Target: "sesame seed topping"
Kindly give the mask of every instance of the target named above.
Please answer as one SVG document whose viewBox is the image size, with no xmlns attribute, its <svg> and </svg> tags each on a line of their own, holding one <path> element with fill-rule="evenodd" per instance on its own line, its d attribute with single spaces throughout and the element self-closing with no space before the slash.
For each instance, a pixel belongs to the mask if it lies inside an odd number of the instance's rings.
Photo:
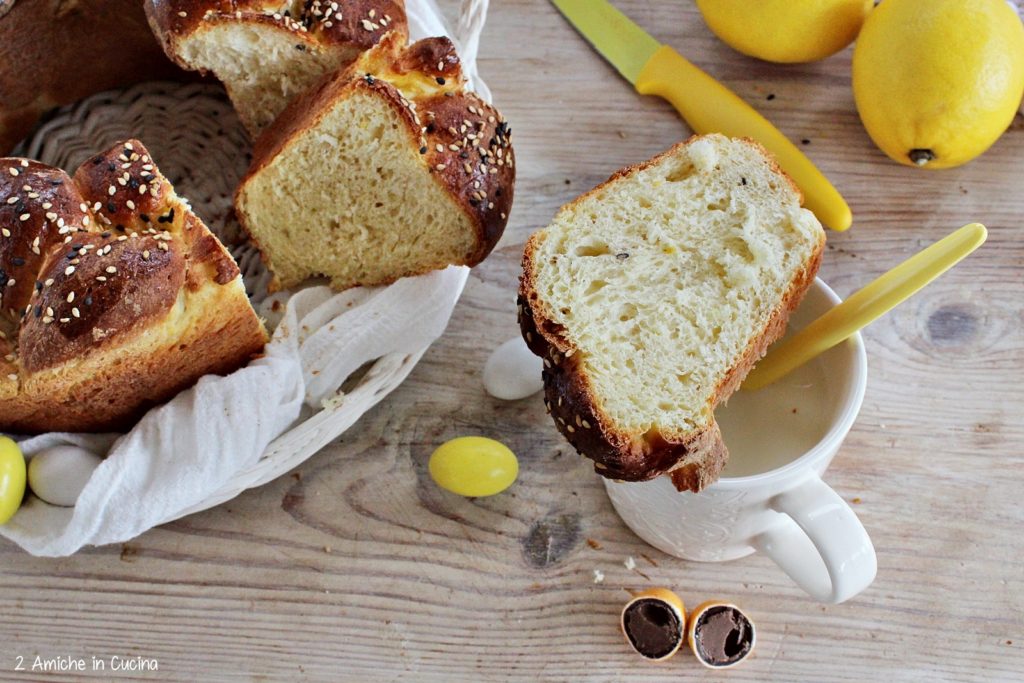
<svg viewBox="0 0 1024 683">
<path fill-rule="evenodd" d="M 29 165 L 29 161 L 26 159 L 22 159 L 20 163 L 22 167 L 23 167 L 27 168 Z"/>
<path fill-rule="evenodd" d="M 18 202 L 19 200 L 20 199 L 16 196 L 13 196 L 9 197 L 6 203 L 9 204 L 13 204 Z"/>
<path fill-rule="evenodd" d="M 19 175 L 19 172 L 17 168 L 11 167 L 9 169 L 10 174 L 15 177 Z"/>
<path fill-rule="evenodd" d="M 66 300 L 68 303 L 72 303 L 74 301 L 75 297 L 75 293 L 73 291 L 68 294 Z"/>
<path fill-rule="evenodd" d="M 113 184 L 108 187 L 108 195 L 113 196 L 116 192 L 116 188 Z"/>
<path fill-rule="evenodd" d="M 80 318 L 80 312 L 78 308 L 73 306 L 72 311 L 72 315 L 76 318 Z"/>
<path fill-rule="evenodd" d="M 75 267 L 73 266 L 69 266 L 65 269 L 64 274 L 67 276 L 69 276 L 75 272 Z"/>
<path fill-rule="evenodd" d="M 187 17 L 187 12 L 185 11 L 180 11 L 176 14 L 178 14 L 178 16 L 183 18 Z"/>
<path fill-rule="evenodd" d="M 30 214 L 28 213 L 24 213 L 19 216 L 19 221 L 23 221 L 22 222 L 26 221 L 30 218 Z"/>
<path fill-rule="evenodd" d="M 109 266 L 105 268 L 105 272 L 112 274 L 114 274 L 117 272 L 117 268 L 114 266 Z"/>
</svg>

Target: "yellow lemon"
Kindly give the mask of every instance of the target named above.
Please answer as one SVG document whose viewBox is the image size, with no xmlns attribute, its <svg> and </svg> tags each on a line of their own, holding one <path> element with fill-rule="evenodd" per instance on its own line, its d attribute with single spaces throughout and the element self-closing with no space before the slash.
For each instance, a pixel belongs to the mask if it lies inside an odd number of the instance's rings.
<svg viewBox="0 0 1024 683">
<path fill-rule="evenodd" d="M 808 62 L 823 59 L 841 50 L 854 40 L 873 5 L 873 0 L 697 0 L 697 5 L 710 29 L 723 41 L 744 54 L 772 62 L 789 63 Z"/>
<path fill-rule="evenodd" d="M 936 169 L 958 166 L 978 156 L 991 146 L 1010 125 L 1024 94 L 1024 26 L 1014 10 L 1003 0 L 884 0 L 869 16 L 858 39 L 853 58 L 853 89 L 858 112 L 868 133 L 881 150 L 899 163 Z"/>
</svg>

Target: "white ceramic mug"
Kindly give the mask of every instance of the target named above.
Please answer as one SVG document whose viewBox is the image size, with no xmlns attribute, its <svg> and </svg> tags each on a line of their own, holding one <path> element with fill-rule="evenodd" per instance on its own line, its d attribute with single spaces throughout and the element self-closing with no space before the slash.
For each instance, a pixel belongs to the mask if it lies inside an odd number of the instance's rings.
<svg viewBox="0 0 1024 683">
<path fill-rule="evenodd" d="M 718 416 L 726 445 L 754 455 L 752 474 L 742 472 L 744 463 L 737 464 L 744 476 L 730 476 L 731 461 L 721 479 L 701 493 L 677 492 L 667 476 L 640 483 L 605 481 L 606 490 L 621 519 L 646 542 L 671 555 L 695 561 L 729 561 L 760 551 L 772 558 L 802 589 L 819 601 L 838 604 L 856 595 L 873 581 L 877 568 L 875 552 L 865 529 L 847 503 L 821 479 L 854 422 L 863 401 L 867 377 L 866 353 L 859 333 L 773 385 L 745 396 L 735 395 L 726 411 L 733 411 L 733 402 L 745 401 L 744 415 Z M 791 320 L 790 329 L 799 329 L 840 301 L 838 295 L 817 279 Z M 760 447 L 771 456 L 763 459 L 757 451 Z M 757 464 L 768 464 L 768 470 L 758 470 Z"/>
</svg>

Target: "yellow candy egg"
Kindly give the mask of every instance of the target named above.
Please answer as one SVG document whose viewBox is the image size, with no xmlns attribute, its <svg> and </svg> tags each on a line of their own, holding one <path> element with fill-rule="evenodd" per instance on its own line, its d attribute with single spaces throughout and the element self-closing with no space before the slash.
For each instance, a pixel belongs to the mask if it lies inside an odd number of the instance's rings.
<svg viewBox="0 0 1024 683">
<path fill-rule="evenodd" d="M 0 436 L 0 524 L 6 523 L 18 510 L 24 497 L 26 486 L 26 465 L 24 457 L 17 443 L 8 437 Z"/>
<path fill-rule="evenodd" d="M 490 496 L 501 492 L 513 484 L 518 474 L 518 462 L 515 454 L 503 444 L 495 440 L 483 437 L 469 436 L 453 439 L 443 444 L 432 453 L 428 467 L 431 476 L 440 487 L 457 494 L 470 497 Z"/>
</svg>

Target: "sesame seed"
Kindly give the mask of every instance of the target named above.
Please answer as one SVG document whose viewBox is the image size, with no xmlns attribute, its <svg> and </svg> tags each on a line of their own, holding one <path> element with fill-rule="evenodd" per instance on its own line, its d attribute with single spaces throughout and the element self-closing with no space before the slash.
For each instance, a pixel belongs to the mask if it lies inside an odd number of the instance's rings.
<svg viewBox="0 0 1024 683">
<path fill-rule="evenodd" d="M 15 177 L 19 175 L 19 172 L 17 168 L 11 167 L 9 170 L 10 174 Z"/>
<path fill-rule="evenodd" d="M 80 312 L 78 308 L 73 306 L 72 311 L 72 315 L 76 318 L 80 318 Z"/>
<path fill-rule="evenodd" d="M 27 168 L 29 165 L 29 161 L 26 159 L 22 159 L 20 163 L 22 167 L 23 167 Z"/>
<path fill-rule="evenodd" d="M 109 266 L 104 269 L 108 273 L 113 274 L 117 272 L 117 268 L 113 266 Z"/>
<path fill-rule="evenodd" d="M 108 195 L 113 196 L 116 192 L 116 188 L 114 185 L 110 185 L 108 189 Z"/>
<path fill-rule="evenodd" d="M 443 152 L 445 149 L 443 145 L 441 144 L 437 144 L 436 146 L 436 150 L 439 152 Z"/>
<path fill-rule="evenodd" d="M 67 276 L 69 276 L 75 272 L 75 267 L 73 266 L 69 266 L 65 269 L 64 274 Z"/>
<path fill-rule="evenodd" d="M 15 381 L 18 379 L 18 375 L 16 373 L 12 373 L 7 376 L 9 380 Z"/>
<path fill-rule="evenodd" d="M 108 279 L 104 276 L 97 276 L 95 279 L 100 282 L 106 282 L 107 280 Z"/>
<path fill-rule="evenodd" d="M 28 213 L 24 213 L 19 216 L 19 220 L 23 222 L 28 220 L 30 218 L 30 214 Z"/>
<path fill-rule="evenodd" d="M 180 11 L 176 14 L 178 14 L 178 16 L 183 18 L 187 17 L 187 12 L 183 11 Z"/>
<path fill-rule="evenodd" d="M 436 170 L 441 171 L 445 169 L 447 165 L 443 164 L 438 164 L 435 166 Z"/>
<path fill-rule="evenodd" d="M 17 196 L 12 196 L 10 197 L 9 197 L 6 203 L 8 204 L 12 204 L 17 203 L 19 199 L 18 198 Z"/>
<path fill-rule="evenodd" d="M 72 303 L 74 301 L 75 297 L 75 293 L 73 291 L 68 294 L 66 300 L 68 303 Z"/>
<path fill-rule="evenodd" d="M 47 307 L 45 310 L 46 314 L 48 317 L 52 317 L 55 315 L 54 310 L 52 307 Z"/>
</svg>

